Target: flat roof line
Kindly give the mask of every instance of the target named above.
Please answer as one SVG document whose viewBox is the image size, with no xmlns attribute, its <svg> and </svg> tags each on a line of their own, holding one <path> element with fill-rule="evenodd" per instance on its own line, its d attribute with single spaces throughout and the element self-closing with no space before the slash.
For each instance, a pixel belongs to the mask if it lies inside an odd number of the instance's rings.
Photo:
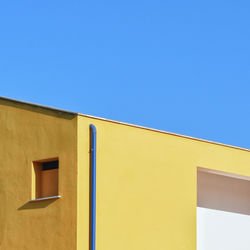
<svg viewBox="0 0 250 250">
<path fill-rule="evenodd" d="M 81 113 L 74 112 L 66 110 L 60 109 L 55 108 L 43 105 L 36 104 L 34 103 L 17 100 L 0 96 L 0 99 L 12 102 L 29 105 L 54 111 L 56 111 L 70 114 L 75 115 L 77 115 L 90 118 L 109 122 L 123 125 L 137 128 L 151 131 L 170 135 L 198 141 L 212 144 L 231 148 L 245 151 L 250 152 L 250 150 L 249 149 L 222 143 L 212 141 L 198 138 L 179 134 L 157 129 L 147 127 L 128 123 L 99 117 L 85 114 Z"/>
<path fill-rule="evenodd" d="M 246 148 L 235 146 L 229 144 L 225 144 L 208 140 L 194 137 L 171 132 L 169 132 L 162 130 L 152 128 L 138 125 L 128 123 L 124 122 L 121 122 L 109 119 L 97 117 L 95 116 L 78 113 L 78 115 L 90 118 L 114 123 L 123 125 L 137 128 L 151 131 L 161 133 L 170 135 L 184 138 L 198 141 L 208 143 L 217 145 L 231 148 L 245 151 L 250 152 L 250 150 Z"/>
<path fill-rule="evenodd" d="M 16 99 L 8 98 L 0 96 L 0 101 L 1 99 L 3 100 L 12 102 L 17 103 L 23 104 L 36 107 L 42 108 L 54 111 L 61 112 L 74 115 L 78 115 L 78 113 L 66 110 L 55 108 L 43 105 L 41 105 L 29 102 L 17 100 Z"/>
</svg>

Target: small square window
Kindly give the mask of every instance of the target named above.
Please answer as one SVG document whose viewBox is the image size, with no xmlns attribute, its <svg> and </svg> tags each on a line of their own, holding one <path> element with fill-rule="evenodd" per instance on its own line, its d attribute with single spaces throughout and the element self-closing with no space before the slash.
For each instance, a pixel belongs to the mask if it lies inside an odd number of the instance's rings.
<svg viewBox="0 0 250 250">
<path fill-rule="evenodd" d="M 49 197 L 58 195 L 58 179 L 59 163 L 58 159 L 55 159 L 51 160 L 45 160 L 33 162 L 34 172 L 34 177 L 33 181 L 34 185 L 33 186 L 33 198 L 36 198 L 34 199 Z"/>
</svg>

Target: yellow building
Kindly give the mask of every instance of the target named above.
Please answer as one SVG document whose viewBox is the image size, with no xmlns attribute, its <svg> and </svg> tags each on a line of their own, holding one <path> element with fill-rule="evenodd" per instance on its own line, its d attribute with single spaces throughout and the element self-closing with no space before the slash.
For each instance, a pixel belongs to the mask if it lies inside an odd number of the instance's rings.
<svg viewBox="0 0 250 250">
<path fill-rule="evenodd" d="M 210 183 L 217 185 L 216 178 L 230 178 L 247 182 L 250 175 L 250 157 L 249 150 L 184 136 L 71 112 L 64 111 L 0 97 L 0 245 L 1 250 L 139 250 L 196 250 L 196 214 L 198 185 L 200 185 L 201 194 L 197 202 L 202 206 L 221 206 L 217 203 L 209 200 L 206 190 L 211 190 Z M 96 180 L 93 172 L 96 166 Z M 196 180 L 199 175 L 201 184 Z M 214 181 L 205 183 L 210 178 Z M 224 201 L 228 207 L 230 202 Z"/>
</svg>

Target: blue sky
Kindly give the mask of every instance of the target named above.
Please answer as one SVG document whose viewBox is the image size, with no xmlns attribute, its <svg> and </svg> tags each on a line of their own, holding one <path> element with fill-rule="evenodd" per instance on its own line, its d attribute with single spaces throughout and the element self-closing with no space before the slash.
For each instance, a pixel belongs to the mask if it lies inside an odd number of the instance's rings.
<svg viewBox="0 0 250 250">
<path fill-rule="evenodd" d="M 250 24 L 250 2 L 246 0 L 230 1 L 215 0 L 207 1 L 168 1 L 164 0 L 88 1 L 13 1 L 3 1 L 0 6 L 0 95 L 41 104 L 122 121 L 188 135 L 243 147 L 250 148 Z"/>
</svg>

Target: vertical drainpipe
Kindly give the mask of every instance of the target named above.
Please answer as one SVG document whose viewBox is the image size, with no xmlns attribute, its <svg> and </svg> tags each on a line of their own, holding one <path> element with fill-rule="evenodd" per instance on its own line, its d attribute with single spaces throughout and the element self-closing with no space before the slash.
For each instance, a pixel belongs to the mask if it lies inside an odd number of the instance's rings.
<svg viewBox="0 0 250 250">
<path fill-rule="evenodd" d="M 90 142 L 91 163 L 91 231 L 90 246 L 90 250 L 95 250 L 96 236 L 96 127 L 92 124 L 90 124 L 91 141 Z"/>
</svg>

